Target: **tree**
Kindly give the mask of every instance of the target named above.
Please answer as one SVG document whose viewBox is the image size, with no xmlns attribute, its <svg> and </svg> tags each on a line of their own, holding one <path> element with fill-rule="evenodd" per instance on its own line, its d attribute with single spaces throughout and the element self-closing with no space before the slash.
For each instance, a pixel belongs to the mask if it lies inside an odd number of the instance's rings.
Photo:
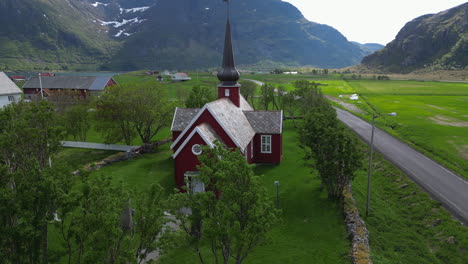
<svg viewBox="0 0 468 264">
<path fill-rule="evenodd" d="M 7 226 L 10 231 L 6 236 L 8 246 L 6 251 L 11 253 L 9 260 L 14 263 L 23 262 L 36 263 L 48 263 L 48 227 L 47 223 L 51 218 L 56 201 L 60 199 L 60 191 L 57 185 L 57 178 L 60 177 L 60 172 L 51 167 L 50 161 L 60 148 L 60 140 L 63 136 L 63 130 L 57 123 L 58 118 L 52 105 L 44 100 L 35 102 L 12 104 L 0 111 L 0 163 L 5 164 L 0 181 L 0 192 L 6 194 L 1 198 L 5 200 L 0 206 L 2 211 L 7 212 L 6 217 L 1 224 Z"/>
<path fill-rule="evenodd" d="M 74 140 L 86 141 L 87 133 L 91 126 L 89 110 L 87 104 L 76 104 L 66 109 L 63 118 L 65 129 L 68 135 L 72 135 Z"/>
<path fill-rule="evenodd" d="M 172 117 L 173 107 L 172 103 L 170 103 L 164 90 L 158 86 L 150 86 L 143 84 L 144 85 L 124 86 L 114 86 L 106 88 L 105 92 L 97 99 L 97 107 L 96 118 L 98 122 L 97 127 L 105 136 L 106 142 L 113 143 L 122 140 L 128 145 L 130 145 L 135 135 L 138 135 L 144 144 L 148 144 L 157 134 L 161 129 L 169 124 Z"/>
<path fill-rule="evenodd" d="M 215 263 L 242 263 L 248 256 L 254 248 L 266 240 L 266 234 L 278 219 L 278 211 L 267 197 L 266 192 L 258 177 L 254 175 L 251 165 L 247 164 L 244 156 L 238 150 L 226 149 L 218 142 L 213 149 L 204 148 L 203 154 L 199 156 L 200 164 L 200 173 L 199 178 L 209 189 L 204 193 L 187 194 L 181 193 L 173 195 L 171 199 L 172 211 L 181 224 L 181 228 L 185 233 L 190 245 L 198 255 L 201 263 L 206 263 L 201 249 L 205 244 L 209 247 Z M 189 207 L 193 213 L 187 216 L 180 208 Z"/>
<path fill-rule="evenodd" d="M 246 100 L 248 102 L 253 103 L 253 101 L 256 89 L 257 89 L 257 84 L 251 81 L 243 80 L 239 82 L 241 85 L 241 90 L 240 90 L 242 95 Z"/>
<path fill-rule="evenodd" d="M 307 148 L 309 155 L 305 158 L 313 160 L 323 185 L 326 187 L 330 199 L 341 199 L 343 190 L 350 182 L 353 178 L 356 170 L 361 167 L 362 158 L 362 152 L 359 147 L 356 136 L 350 133 L 346 127 L 337 120 L 335 110 L 331 107 L 330 103 L 323 98 L 320 90 L 315 86 L 303 90 L 302 95 L 302 110 L 305 114 L 304 121 L 301 126 L 299 132 L 301 144 Z"/>
<path fill-rule="evenodd" d="M 269 84 L 263 84 L 261 88 L 261 96 L 260 100 L 264 110 L 268 110 L 270 104 L 273 104 L 273 107 L 279 108 L 278 107 L 275 100 L 275 87 Z"/>
<path fill-rule="evenodd" d="M 170 103 L 167 95 L 162 87 L 157 86 L 153 87 L 147 86 L 135 86 L 130 90 L 126 90 L 129 103 L 129 118 L 141 140 L 145 144 L 149 144 L 154 137 L 158 134 L 161 129 L 169 125 L 173 116 L 174 109 L 174 105 Z"/>
<path fill-rule="evenodd" d="M 106 143 L 115 143 L 122 140 L 129 146 L 136 134 L 136 133 L 130 118 L 130 113 L 127 108 L 130 107 L 128 97 L 127 99 L 128 92 L 124 91 L 124 89 L 119 86 L 115 85 L 106 88 L 103 94 L 96 100 L 96 127 L 104 136 Z"/>
<path fill-rule="evenodd" d="M 0 158 L 7 166 L 11 172 L 22 170 L 26 172 L 32 170 L 36 162 L 41 170 L 49 165 L 49 158 L 53 158 L 60 148 L 60 141 L 63 137 L 64 133 L 63 127 L 58 124 L 59 120 L 52 105 L 46 101 L 40 101 L 38 102 L 20 102 L 16 104 L 11 104 L 0 111 Z"/>
<path fill-rule="evenodd" d="M 214 100 L 214 95 L 210 88 L 204 86 L 196 85 L 197 86 L 193 86 L 188 98 L 185 104 L 187 108 L 202 108 L 205 104 L 210 102 Z"/>
<path fill-rule="evenodd" d="M 148 254 L 157 250 L 161 251 L 163 238 L 162 240 L 163 225 L 165 224 L 166 220 L 164 216 L 164 208 L 163 204 L 166 200 L 163 200 L 163 188 L 159 185 L 152 185 L 147 193 L 145 192 L 139 195 L 136 206 L 135 221 L 136 222 L 135 229 L 138 239 L 138 243 L 136 251 L 136 256 L 139 264 L 146 258 Z"/>
<path fill-rule="evenodd" d="M 82 178 L 78 188 L 68 193 L 64 197 L 60 204 L 59 214 L 61 221 L 57 223 L 62 237 L 66 244 L 68 259 L 68 263 L 73 263 L 73 259 L 78 263 L 130 263 L 134 258 L 132 251 L 132 246 L 129 235 L 123 229 L 120 221 L 122 213 L 128 206 L 129 194 L 123 190 L 122 183 L 113 183 L 109 177 L 102 176 L 89 179 L 85 173 Z"/>
</svg>

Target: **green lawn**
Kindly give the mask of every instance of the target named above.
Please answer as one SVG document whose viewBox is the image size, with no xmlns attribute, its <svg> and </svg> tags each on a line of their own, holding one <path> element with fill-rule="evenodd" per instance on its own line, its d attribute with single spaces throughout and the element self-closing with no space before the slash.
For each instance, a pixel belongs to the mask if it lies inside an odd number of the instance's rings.
<svg viewBox="0 0 468 264">
<path fill-rule="evenodd" d="M 268 243 L 255 249 L 251 256 L 247 259 L 246 263 L 309 263 L 313 259 L 313 263 L 349 263 L 350 244 L 347 238 L 343 217 L 340 206 L 328 200 L 325 192 L 320 190 L 320 182 L 304 164 L 303 152 L 298 146 L 296 133 L 291 122 L 286 122 L 284 130 L 283 160 L 280 165 L 260 165 L 255 168 L 257 174 L 263 175 L 263 180 L 272 200 L 276 200 L 276 190 L 273 181 L 280 180 L 280 192 L 281 208 L 283 209 L 282 222 L 271 231 Z M 168 144 L 160 147 L 158 152 L 137 157 L 131 160 L 114 164 L 92 173 L 91 177 L 102 174 L 112 176 L 115 181 L 121 181 L 130 189 L 140 190 L 148 187 L 153 183 L 159 183 L 164 187 L 167 195 L 173 192 L 175 187 L 173 172 L 173 161 Z M 104 153 L 86 150 L 66 149 L 59 156 L 64 160 L 69 160 L 71 164 L 78 165 L 103 158 Z M 183 247 L 174 250 L 162 259 L 162 263 L 198 263 L 198 258 L 190 249 Z M 60 239 L 54 231 L 51 240 L 51 248 L 56 252 L 60 252 Z M 78 160 L 84 160 L 79 164 Z"/>
<path fill-rule="evenodd" d="M 264 176 L 262 178 L 273 202 L 276 198 L 276 190 L 273 181 L 280 180 L 280 203 L 283 211 L 282 222 L 270 232 L 270 241 L 254 250 L 245 263 L 334 263 L 349 263 L 350 244 L 347 237 L 341 208 L 335 203 L 328 200 L 324 191 L 320 191 L 320 181 L 312 175 L 304 163 L 303 156 L 303 151 L 299 148 L 295 130 L 292 126 L 292 122 L 286 122 L 283 137 L 283 159 L 280 165 L 258 165 L 255 170 L 257 174 Z M 175 250 L 163 258 L 161 263 L 199 263 L 196 255 L 189 249 L 184 247 Z"/>
</svg>

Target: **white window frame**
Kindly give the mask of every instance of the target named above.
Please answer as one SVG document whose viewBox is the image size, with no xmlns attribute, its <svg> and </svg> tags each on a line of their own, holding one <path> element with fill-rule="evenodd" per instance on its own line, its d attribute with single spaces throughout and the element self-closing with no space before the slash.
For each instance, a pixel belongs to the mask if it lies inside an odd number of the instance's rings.
<svg viewBox="0 0 468 264">
<path fill-rule="evenodd" d="M 225 89 L 225 96 L 228 97 L 230 96 L 230 89 Z"/>
<path fill-rule="evenodd" d="M 15 102 L 16 101 L 14 96 L 10 95 L 8 97 L 8 101 L 11 102 Z"/>
<path fill-rule="evenodd" d="M 197 144 L 194 144 L 192 147 L 192 153 L 197 156 L 201 154 L 202 154 L 203 150 L 202 152 L 201 145 Z M 199 150 L 196 149 L 200 148 L 199 149 Z"/>
<path fill-rule="evenodd" d="M 261 153 L 266 153 L 271 154 L 272 152 L 272 136 L 270 135 L 262 135 L 261 138 L 261 143 L 260 145 L 261 149 Z"/>
</svg>

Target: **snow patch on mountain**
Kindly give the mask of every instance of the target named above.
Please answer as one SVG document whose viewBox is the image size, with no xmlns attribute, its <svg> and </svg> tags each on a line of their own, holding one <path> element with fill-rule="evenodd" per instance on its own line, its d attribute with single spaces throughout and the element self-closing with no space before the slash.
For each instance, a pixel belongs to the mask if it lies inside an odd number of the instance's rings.
<svg viewBox="0 0 468 264">
<path fill-rule="evenodd" d="M 109 4 L 99 2 L 95 2 L 95 3 L 90 4 L 95 7 L 98 7 L 100 5 L 106 6 Z"/>
<path fill-rule="evenodd" d="M 147 6 L 143 7 L 139 7 L 127 9 L 120 8 L 120 14 L 134 13 L 137 12 L 143 12 L 150 8 L 150 6 Z"/>
<path fill-rule="evenodd" d="M 127 24 L 140 23 L 144 22 L 146 19 L 139 20 L 139 19 L 137 16 L 136 18 L 130 19 L 129 20 L 125 19 L 124 18 L 122 22 L 116 21 L 105 21 L 99 20 L 102 26 L 103 25 L 112 25 L 116 28 L 122 27 L 123 26 Z"/>
<path fill-rule="evenodd" d="M 116 34 L 115 33 L 114 37 L 120 37 L 123 33 L 123 35 L 128 36 L 132 35 L 132 33 L 126 33 L 125 30 L 121 30 Z"/>
</svg>

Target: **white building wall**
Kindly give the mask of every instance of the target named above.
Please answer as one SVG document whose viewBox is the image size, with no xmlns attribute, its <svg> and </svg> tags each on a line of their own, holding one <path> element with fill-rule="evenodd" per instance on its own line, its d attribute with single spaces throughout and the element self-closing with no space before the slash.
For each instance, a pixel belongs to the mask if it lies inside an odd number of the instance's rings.
<svg viewBox="0 0 468 264">
<path fill-rule="evenodd" d="M 14 102 L 19 102 L 21 99 L 21 94 L 14 94 L 12 95 L 0 95 L 0 108 L 2 108 L 7 105 Z M 11 101 L 9 100 L 9 96 L 11 96 L 13 97 L 13 101 Z"/>
</svg>

